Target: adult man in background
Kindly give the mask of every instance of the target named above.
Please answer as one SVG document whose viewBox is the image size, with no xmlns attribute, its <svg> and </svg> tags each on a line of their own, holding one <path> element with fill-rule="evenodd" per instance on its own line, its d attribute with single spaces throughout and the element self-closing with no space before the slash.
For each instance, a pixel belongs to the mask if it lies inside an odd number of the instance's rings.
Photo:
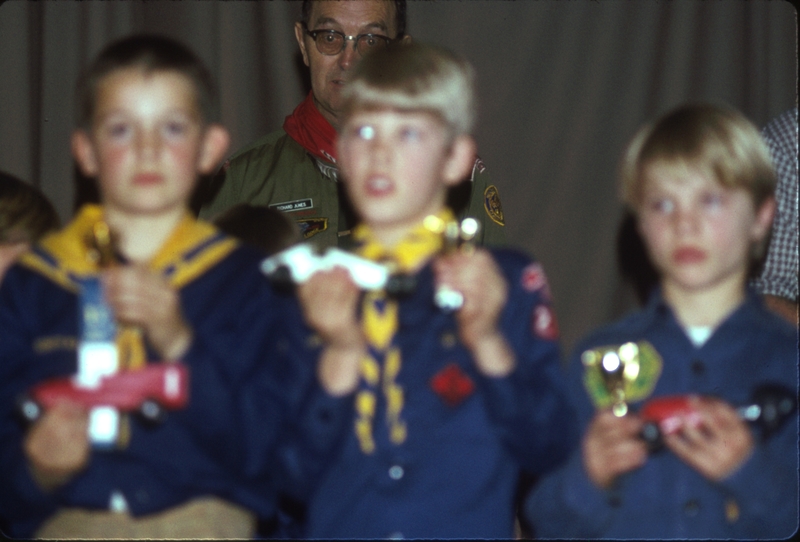
<svg viewBox="0 0 800 542">
<path fill-rule="evenodd" d="M 337 176 L 335 142 L 340 106 L 340 92 L 356 62 L 371 49 L 384 47 L 393 41 L 410 40 L 406 33 L 406 0 L 357 0 L 323 1 L 303 0 L 301 21 L 295 23 L 295 34 L 304 63 L 310 68 L 311 93 L 286 119 L 282 128 L 247 145 L 227 160 L 202 198 L 201 218 L 209 218 L 238 203 L 268 206 L 290 214 L 296 221 L 305 239 L 312 239 L 319 246 L 348 246 L 349 232 L 356 221 Z M 471 175 L 450 191 L 448 203 L 460 218 L 470 216 L 479 219 L 483 226 L 478 241 L 484 244 L 497 245 L 504 242 L 504 218 L 497 189 L 490 183 L 482 162 L 476 157 Z"/>
</svg>

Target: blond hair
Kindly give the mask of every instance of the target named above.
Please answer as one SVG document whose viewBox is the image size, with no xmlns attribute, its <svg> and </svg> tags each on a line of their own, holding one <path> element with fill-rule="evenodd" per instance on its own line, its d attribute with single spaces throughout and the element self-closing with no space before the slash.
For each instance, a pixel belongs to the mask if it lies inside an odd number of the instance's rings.
<svg viewBox="0 0 800 542">
<path fill-rule="evenodd" d="M 343 110 L 345 119 L 357 110 L 390 108 L 402 111 L 427 112 L 439 117 L 450 129 L 454 136 L 470 133 L 475 122 L 476 112 L 473 69 L 467 62 L 450 51 L 438 47 L 416 43 L 397 43 L 367 55 L 358 65 L 343 92 Z"/>
<path fill-rule="evenodd" d="M 768 148 L 756 126 L 735 110 L 708 104 L 683 105 L 641 128 L 633 138 L 623 157 L 620 170 L 620 188 L 622 200 L 635 212 L 641 203 L 645 169 L 655 163 L 671 166 L 692 168 L 714 179 L 726 188 L 743 188 L 750 194 L 757 208 L 774 193 L 776 178 Z"/>
</svg>

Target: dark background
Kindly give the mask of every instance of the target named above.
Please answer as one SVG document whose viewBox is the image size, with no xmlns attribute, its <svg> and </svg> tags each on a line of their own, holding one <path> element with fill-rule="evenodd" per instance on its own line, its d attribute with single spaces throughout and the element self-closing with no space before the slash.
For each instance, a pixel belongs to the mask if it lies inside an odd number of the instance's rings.
<svg viewBox="0 0 800 542">
<path fill-rule="evenodd" d="M 628 0 L 410 1 L 409 31 L 415 39 L 447 46 L 469 58 L 479 75 L 480 117 L 476 134 L 480 152 L 501 195 L 509 241 L 542 259 L 550 279 L 566 350 L 577 338 L 635 305 L 632 290 L 623 284 L 616 266 L 614 245 L 622 212 L 616 193 L 616 165 L 626 142 L 642 123 L 686 101 L 710 101 L 738 108 L 760 127 L 797 103 L 797 24 L 795 7 L 782 0 Z M 222 119 L 233 135 L 232 150 L 278 127 L 303 97 L 306 89 L 292 28 L 299 13 L 299 2 L 207 1 L 10 1 L 0 5 L 0 168 L 37 185 L 52 199 L 65 221 L 71 214 L 75 196 L 73 163 L 68 150 L 74 114 L 73 89 L 78 73 L 108 41 L 136 31 L 161 32 L 186 42 L 206 61 L 221 86 Z"/>
</svg>

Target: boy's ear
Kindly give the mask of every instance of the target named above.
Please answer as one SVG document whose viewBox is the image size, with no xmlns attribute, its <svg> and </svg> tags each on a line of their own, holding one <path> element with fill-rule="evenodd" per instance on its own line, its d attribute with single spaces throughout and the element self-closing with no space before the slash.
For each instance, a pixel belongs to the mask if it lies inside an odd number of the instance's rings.
<svg viewBox="0 0 800 542">
<path fill-rule="evenodd" d="M 753 242 L 758 242 L 764 239 L 769 232 L 772 225 L 776 209 L 776 201 L 774 197 L 770 195 L 756 210 L 756 216 L 751 233 Z"/>
<path fill-rule="evenodd" d="M 198 163 L 198 173 L 203 175 L 213 173 L 216 167 L 224 156 L 228 148 L 230 141 L 230 136 L 228 131 L 221 124 L 212 124 L 206 127 L 203 138 L 201 151 Z"/>
<path fill-rule="evenodd" d="M 71 137 L 71 148 L 73 156 L 77 162 L 82 174 L 87 177 L 96 177 L 99 169 L 96 155 L 94 145 L 89 136 L 84 130 L 79 129 L 74 131 Z"/>
<path fill-rule="evenodd" d="M 444 165 L 443 178 L 447 186 L 453 186 L 457 184 L 467 177 L 471 171 L 475 161 L 476 153 L 476 144 L 473 138 L 467 135 L 460 135 L 455 138 L 452 144 L 450 152 Z"/>
</svg>

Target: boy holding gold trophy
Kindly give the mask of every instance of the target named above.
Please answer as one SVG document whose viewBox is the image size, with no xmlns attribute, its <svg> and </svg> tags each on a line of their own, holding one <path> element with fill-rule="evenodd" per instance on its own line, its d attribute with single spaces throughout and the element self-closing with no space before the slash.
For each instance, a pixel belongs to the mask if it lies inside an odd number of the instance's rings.
<svg viewBox="0 0 800 542">
<path fill-rule="evenodd" d="M 299 288 L 307 318 L 323 340 L 340 343 L 326 346 L 325 356 L 358 361 L 355 383 L 355 413 L 341 450 L 309 503 L 305 535 L 309 538 L 512 538 L 515 494 L 521 471 L 538 474 L 553 468 L 570 453 L 576 434 L 558 360 L 557 333 L 542 265 L 511 249 L 487 249 L 473 246 L 476 222 L 467 218 L 459 225 L 446 203 L 447 187 L 459 182 L 474 162 L 474 142 L 469 132 L 475 117 L 473 70 L 467 62 L 447 50 L 417 43 L 391 46 L 362 58 L 344 91 L 343 122 L 338 141 L 342 179 L 362 223 L 353 231 L 357 254 L 373 263 L 386 262 L 413 281 L 414 287 L 394 294 L 386 286 L 362 294 L 347 272 L 339 269 L 318 272 Z"/>
<path fill-rule="evenodd" d="M 305 340 L 299 305 L 273 292 L 258 268 L 263 255 L 191 216 L 188 204 L 199 175 L 212 172 L 228 147 L 228 132 L 215 121 L 218 109 L 211 77 L 194 53 L 169 38 L 139 34 L 112 43 L 95 60 L 79 83 L 79 122 L 72 139 L 72 151 L 83 173 L 97 179 L 102 205 L 85 205 L 65 228 L 44 238 L 8 271 L 0 291 L 0 507 L 11 536 L 50 538 L 248 538 L 254 536 L 256 515 L 268 520 L 274 512 L 276 479 L 288 473 L 278 469 L 288 426 L 294 435 L 315 435 L 308 448 L 314 460 L 329 453 L 322 449 L 339 410 L 349 412 L 350 405 L 321 365 L 319 383 L 314 376 L 317 348 Z M 165 377 L 158 389 L 165 397 L 184 390 L 181 400 L 161 423 L 149 423 L 120 403 L 120 396 L 136 391 L 131 385 L 116 386 L 120 379 L 133 380 L 163 368 Z M 16 397 L 29 394 L 23 414 L 27 423 L 17 421 Z"/>
<path fill-rule="evenodd" d="M 775 178 L 766 146 L 755 127 L 738 113 L 714 106 L 698 105 L 679 108 L 641 129 L 630 144 L 622 165 L 622 199 L 634 210 L 647 250 L 660 275 L 660 286 L 644 310 L 595 332 L 579 344 L 570 366 L 570 384 L 583 434 L 582 445 L 565 466 L 541 480 L 526 502 L 525 511 L 538 536 L 588 538 L 788 538 L 797 528 L 798 511 L 796 394 L 797 378 L 797 331 L 765 308 L 755 294 L 746 289 L 748 273 L 763 251 L 773 217 Z"/>
</svg>

